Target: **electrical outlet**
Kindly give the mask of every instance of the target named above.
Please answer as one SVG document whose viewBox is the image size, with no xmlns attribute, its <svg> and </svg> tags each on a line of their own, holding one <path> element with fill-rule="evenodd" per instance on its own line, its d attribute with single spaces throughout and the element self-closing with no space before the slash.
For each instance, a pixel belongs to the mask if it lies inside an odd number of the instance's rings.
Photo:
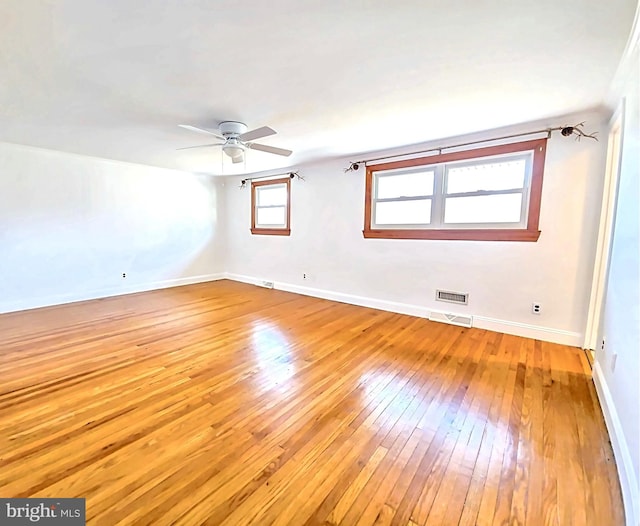
<svg viewBox="0 0 640 526">
<path fill-rule="evenodd" d="M 537 315 L 541 314 L 542 310 L 542 307 L 540 303 L 535 303 L 535 301 L 532 305 L 532 313 Z"/>
<path fill-rule="evenodd" d="M 126 278 L 126 273 L 122 273 L 122 278 Z"/>
<path fill-rule="evenodd" d="M 307 273 L 303 273 L 303 279 L 305 280 L 309 279 L 309 275 Z"/>
<path fill-rule="evenodd" d="M 601 342 L 601 351 L 605 352 L 605 339 L 603 338 Z"/>
</svg>

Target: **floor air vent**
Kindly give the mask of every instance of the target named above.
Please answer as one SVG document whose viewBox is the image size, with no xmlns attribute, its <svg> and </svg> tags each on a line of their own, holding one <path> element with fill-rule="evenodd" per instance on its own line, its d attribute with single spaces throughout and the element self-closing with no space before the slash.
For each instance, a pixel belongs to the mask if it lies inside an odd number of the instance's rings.
<svg viewBox="0 0 640 526">
<path fill-rule="evenodd" d="M 274 287 L 274 282 L 272 281 L 262 281 L 257 284 L 260 286 L 266 288 L 273 289 Z"/>
<path fill-rule="evenodd" d="M 472 325 L 473 320 L 472 316 L 464 315 L 459 315 L 455 314 L 436 311 L 431 311 L 429 315 L 429 320 L 439 322 L 470 328 Z"/>
<path fill-rule="evenodd" d="M 448 291 L 436 290 L 436 300 L 441 301 L 454 303 L 468 305 L 468 293 L 461 293 Z"/>
</svg>

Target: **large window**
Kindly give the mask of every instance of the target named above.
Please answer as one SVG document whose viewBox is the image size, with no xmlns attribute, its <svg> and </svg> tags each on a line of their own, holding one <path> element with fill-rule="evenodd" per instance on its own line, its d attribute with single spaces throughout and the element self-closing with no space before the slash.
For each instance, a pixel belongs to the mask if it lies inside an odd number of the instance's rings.
<svg viewBox="0 0 640 526">
<path fill-rule="evenodd" d="M 258 181 L 252 181 L 252 203 L 251 232 L 254 234 L 273 235 L 290 235 L 290 178 L 285 178 L 281 179 L 277 179 Z"/>
<path fill-rule="evenodd" d="M 367 166 L 364 236 L 376 238 L 535 241 L 539 238 L 538 224 L 546 143 L 546 139 L 530 141 Z"/>
</svg>

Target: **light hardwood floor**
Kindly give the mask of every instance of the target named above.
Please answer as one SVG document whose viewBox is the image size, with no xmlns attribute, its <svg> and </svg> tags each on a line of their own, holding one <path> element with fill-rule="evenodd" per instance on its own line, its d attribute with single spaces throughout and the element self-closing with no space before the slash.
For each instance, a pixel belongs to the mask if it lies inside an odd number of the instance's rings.
<svg viewBox="0 0 640 526">
<path fill-rule="evenodd" d="M 480 525 L 491 524 L 622 525 L 621 496 L 611 449 L 584 355 L 581 350 L 477 329 L 465 329 L 416 318 L 223 281 L 0 316 L 0 497 L 86 497 L 89 524 L 229 524 L 311 524 Z"/>
</svg>

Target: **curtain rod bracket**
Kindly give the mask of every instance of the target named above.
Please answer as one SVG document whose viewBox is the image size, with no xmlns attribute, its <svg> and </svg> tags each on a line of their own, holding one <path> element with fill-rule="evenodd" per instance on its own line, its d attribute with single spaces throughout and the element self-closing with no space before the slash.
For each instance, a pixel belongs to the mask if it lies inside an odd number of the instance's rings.
<svg viewBox="0 0 640 526">
<path fill-rule="evenodd" d="M 364 164 L 367 162 L 363 161 L 358 161 L 356 162 L 351 162 L 348 167 L 343 170 L 345 174 L 346 173 L 359 170 L 360 164 Z"/>
</svg>

